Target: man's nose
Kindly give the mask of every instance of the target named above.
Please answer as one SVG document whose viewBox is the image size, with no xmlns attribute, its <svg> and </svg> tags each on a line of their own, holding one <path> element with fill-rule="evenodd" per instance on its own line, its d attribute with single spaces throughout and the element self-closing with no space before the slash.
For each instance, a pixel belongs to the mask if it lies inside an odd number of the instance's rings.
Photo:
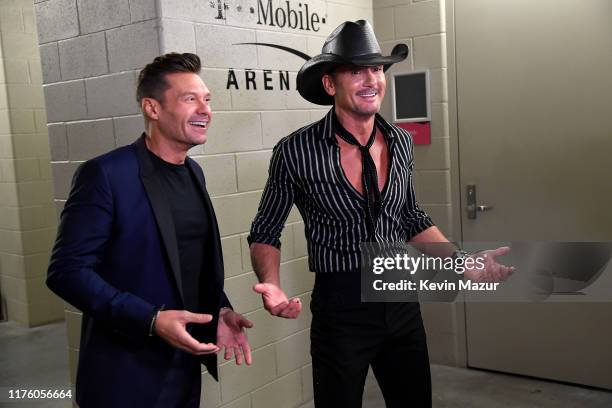
<svg viewBox="0 0 612 408">
<path fill-rule="evenodd" d="M 369 85 L 375 83 L 376 76 L 372 69 L 369 68 L 365 70 L 365 75 L 364 82 Z"/>
<path fill-rule="evenodd" d="M 210 115 L 212 112 L 210 104 L 210 102 L 206 100 L 201 100 L 198 107 L 198 112 L 199 114 L 203 114 Z"/>
</svg>

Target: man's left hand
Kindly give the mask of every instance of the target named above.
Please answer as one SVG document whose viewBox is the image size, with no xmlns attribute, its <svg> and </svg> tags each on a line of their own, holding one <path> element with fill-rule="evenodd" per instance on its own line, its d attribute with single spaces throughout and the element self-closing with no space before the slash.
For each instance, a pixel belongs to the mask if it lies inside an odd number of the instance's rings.
<svg viewBox="0 0 612 408">
<path fill-rule="evenodd" d="M 237 365 L 241 365 L 244 360 L 248 366 L 252 363 L 251 351 L 245 329 L 253 327 L 253 323 L 241 315 L 228 308 L 225 308 L 220 311 L 217 332 L 217 346 L 224 349 L 224 356 L 225 360 L 235 359 Z"/>
<path fill-rule="evenodd" d="M 473 258 L 480 258 L 484 264 L 484 268 L 480 269 L 475 267 L 466 270 L 464 274 L 465 278 L 474 282 L 503 282 L 515 271 L 515 267 L 501 264 L 497 262 L 496 257 L 505 255 L 510 252 L 510 247 L 501 247 L 496 249 L 483 251 L 470 256 Z"/>
</svg>

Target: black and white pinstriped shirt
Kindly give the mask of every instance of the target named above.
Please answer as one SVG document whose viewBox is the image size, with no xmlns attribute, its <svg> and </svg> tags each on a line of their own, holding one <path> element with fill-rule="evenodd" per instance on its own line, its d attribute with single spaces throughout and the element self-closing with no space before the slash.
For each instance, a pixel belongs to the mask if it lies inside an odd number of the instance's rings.
<svg viewBox="0 0 612 408">
<path fill-rule="evenodd" d="M 303 217 L 308 248 L 310 270 L 316 272 L 345 272 L 358 270 L 360 266 L 360 243 L 366 241 L 368 236 L 365 215 L 365 199 L 349 182 L 341 166 L 340 151 L 333 129 L 333 111 L 331 110 L 323 119 L 300 129 L 281 140 L 274 148 L 269 170 L 269 177 L 247 241 L 269 244 L 280 249 L 280 235 L 294 202 Z M 382 210 L 376 227 L 375 242 L 405 242 L 415 235 L 433 225 L 432 220 L 416 203 L 411 174 L 413 167 L 413 143 L 409 133 L 386 122 L 380 115 L 376 115 L 376 125 L 386 138 L 391 161 L 388 179 L 382 193 Z"/>
</svg>

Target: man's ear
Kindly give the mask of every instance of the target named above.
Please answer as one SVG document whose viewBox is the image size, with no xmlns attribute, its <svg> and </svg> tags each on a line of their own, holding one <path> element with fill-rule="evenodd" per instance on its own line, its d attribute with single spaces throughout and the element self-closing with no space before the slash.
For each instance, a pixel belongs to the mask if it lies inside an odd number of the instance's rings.
<svg viewBox="0 0 612 408">
<path fill-rule="evenodd" d="M 328 95 L 332 96 L 332 97 L 336 94 L 335 85 L 333 81 L 333 77 L 329 74 L 325 74 L 322 78 L 322 83 L 324 88 Z"/>
<path fill-rule="evenodd" d="M 141 109 L 146 118 L 150 120 L 159 120 L 159 115 L 160 105 L 158 101 L 152 98 L 143 98 L 141 101 Z"/>
</svg>

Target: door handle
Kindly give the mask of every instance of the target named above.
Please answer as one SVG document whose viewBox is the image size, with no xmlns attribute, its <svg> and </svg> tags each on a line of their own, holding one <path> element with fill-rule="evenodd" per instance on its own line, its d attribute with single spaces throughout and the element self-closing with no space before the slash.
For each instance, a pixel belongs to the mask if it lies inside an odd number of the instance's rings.
<svg viewBox="0 0 612 408">
<path fill-rule="evenodd" d="M 467 194 L 467 207 L 466 205 L 468 219 L 477 219 L 477 212 L 484 212 L 492 210 L 494 207 L 489 205 L 483 204 L 477 204 L 476 199 L 476 186 L 472 184 L 466 186 Z"/>
</svg>

